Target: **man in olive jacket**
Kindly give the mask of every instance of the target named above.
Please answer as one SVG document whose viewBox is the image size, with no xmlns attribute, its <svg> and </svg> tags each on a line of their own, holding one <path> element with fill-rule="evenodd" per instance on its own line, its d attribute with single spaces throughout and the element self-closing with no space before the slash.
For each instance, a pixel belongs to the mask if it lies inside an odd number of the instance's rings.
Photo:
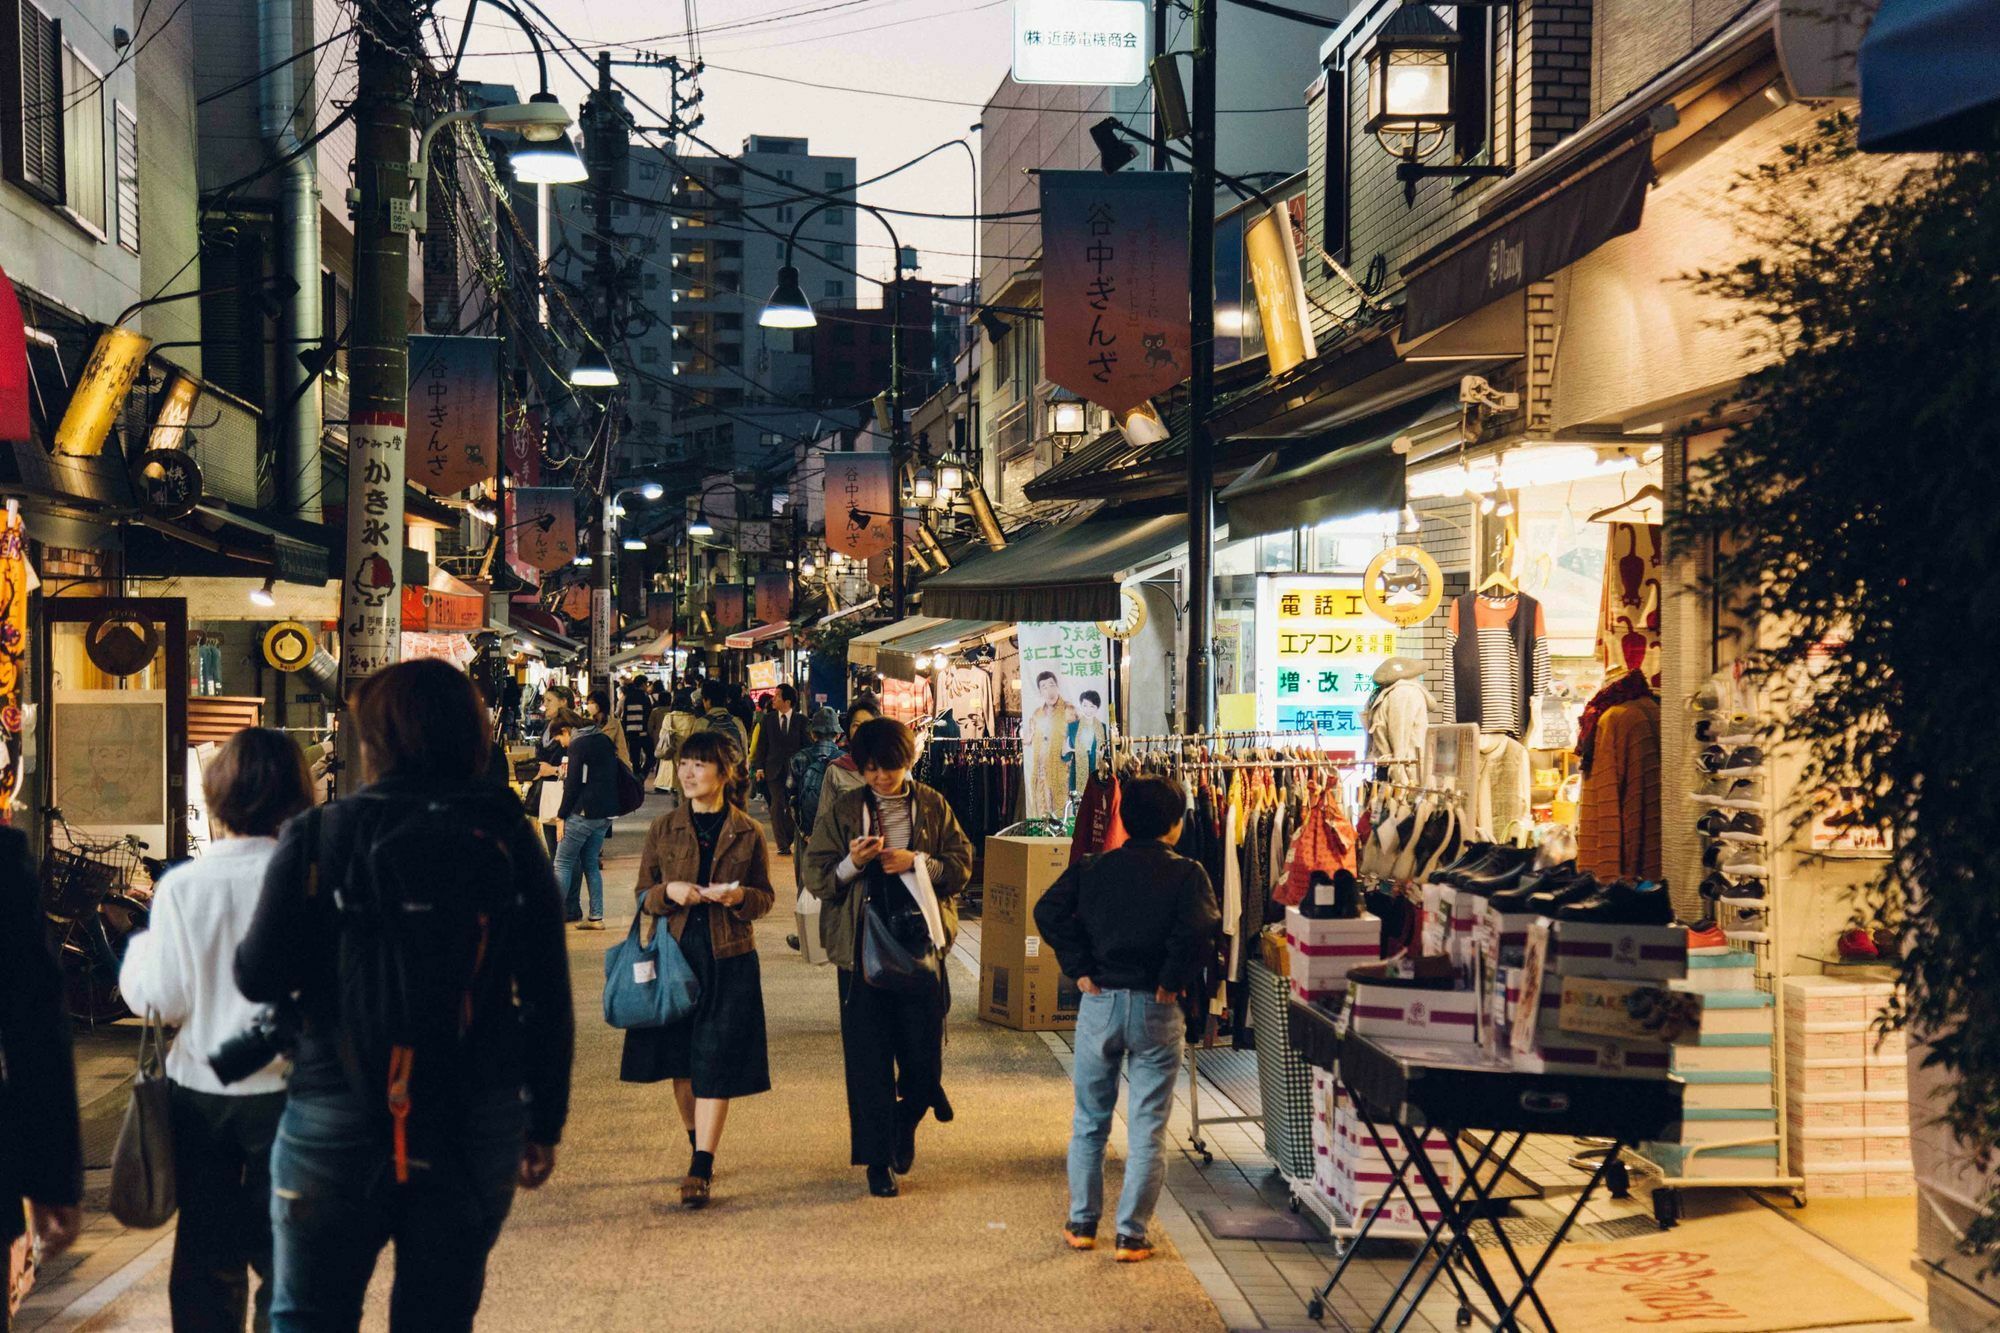
<svg viewBox="0 0 2000 1333">
<path fill-rule="evenodd" d="M 807 848 L 803 884 L 822 901 L 821 938 L 837 970 L 852 1164 L 865 1167 L 870 1194 L 885 1198 L 900 1193 L 892 1172 L 906 1175 L 914 1162 L 916 1129 L 928 1112 L 948 1121 L 953 1114 L 941 1084 L 944 1025 L 951 999 L 942 968 L 938 985 L 920 994 L 870 986 L 858 970 L 863 906 L 869 892 L 893 895 L 906 892 L 902 878 L 922 868 L 935 894 L 948 949 L 958 927 L 955 897 L 968 883 L 974 851 L 943 796 L 909 777 L 916 746 L 908 726 L 882 717 L 855 728 L 849 751 L 866 785 L 829 799 L 824 795 Z"/>
</svg>

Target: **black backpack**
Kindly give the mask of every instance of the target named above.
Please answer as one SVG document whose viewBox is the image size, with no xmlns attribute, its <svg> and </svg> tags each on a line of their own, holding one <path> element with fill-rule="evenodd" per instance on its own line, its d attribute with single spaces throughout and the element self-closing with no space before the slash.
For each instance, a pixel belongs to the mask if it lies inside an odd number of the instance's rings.
<svg viewBox="0 0 2000 1333">
<path fill-rule="evenodd" d="M 394 1126 L 396 1180 L 408 1181 L 411 1120 L 426 1136 L 449 1131 L 471 1055 L 469 1037 L 488 1011 L 513 1004 L 507 961 L 518 907 L 513 858 L 494 819 L 481 817 L 492 802 L 462 795 L 411 799 L 362 793 L 318 811 L 320 863 L 313 870 L 327 879 L 339 921 L 337 956 L 338 1051 L 350 1088 L 363 1105 L 385 1108 Z M 347 830 L 328 830 L 328 812 L 337 810 Z M 325 853 L 343 844 L 345 854 L 336 862 Z"/>
</svg>

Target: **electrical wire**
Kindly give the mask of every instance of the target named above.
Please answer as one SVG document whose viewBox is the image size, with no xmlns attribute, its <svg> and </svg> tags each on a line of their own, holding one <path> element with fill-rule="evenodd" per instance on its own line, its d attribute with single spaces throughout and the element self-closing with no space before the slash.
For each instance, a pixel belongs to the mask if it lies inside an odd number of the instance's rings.
<svg viewBox="0 0 2000 1333">
<path fill-rule="evenodd" d="M 1085 108 L 1049 108 L 1022 104 L 974 101 L 818 82 L 789 76 L 728 66 L 708 61 L 707 68 L 715 71 L 833 92 L 962 107 L 980 110 L 1030 110 L 1044 114 L 1101 115 L 1102 110 Z M 1294 113 L 1303 110 L 1303 104 L 1287 106 L 1218 109 L 1220 115 L 1240 115 Z"/>
</svg>

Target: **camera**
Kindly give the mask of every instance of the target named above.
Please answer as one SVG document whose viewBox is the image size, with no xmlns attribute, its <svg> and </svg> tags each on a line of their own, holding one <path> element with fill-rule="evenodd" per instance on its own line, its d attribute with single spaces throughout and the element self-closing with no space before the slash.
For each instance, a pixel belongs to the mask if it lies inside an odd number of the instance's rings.
<svg viewBox="0 0 2000 1333">
<path fill-rule="evenodd" d="M 297 1013 L 290 1004 L 263 1006 L 243 1030 L 222 1042 L 208 1057 L 211 1069 L 224 1085 L 234 1084 L 263 1069 L 275 1060 L 291 1055 L 296 1046 L 300 1028 Z"/>
</svg>

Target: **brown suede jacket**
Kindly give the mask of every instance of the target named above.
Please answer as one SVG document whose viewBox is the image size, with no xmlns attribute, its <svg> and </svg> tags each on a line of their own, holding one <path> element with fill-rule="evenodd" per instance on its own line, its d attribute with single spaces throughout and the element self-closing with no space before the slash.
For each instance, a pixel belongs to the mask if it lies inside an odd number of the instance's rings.
<svg viewBox="0 0 2000 1333">
<path fill-rule="evenodd" d="M 770 881 L 768 848 L 759 825 L 741 809 L 733 806 L 716 845 L 708 884 L 738 884 L 745 894 L 741 902 L 727 909 L 710 903 L 709 931 L 713 956 L 719 960 L 750 953 L 755 948 L 752 922 L 770 912 L 776 898 Z M 645 838 L 636 893 L 641 909 L 663 918 L 676 940 L 682 938 L 690 912 L 664 894 L 664 885 L 677 881 L 700 883 L 700 849 L 687 803 L 654 821 Z"/>
</svg>

